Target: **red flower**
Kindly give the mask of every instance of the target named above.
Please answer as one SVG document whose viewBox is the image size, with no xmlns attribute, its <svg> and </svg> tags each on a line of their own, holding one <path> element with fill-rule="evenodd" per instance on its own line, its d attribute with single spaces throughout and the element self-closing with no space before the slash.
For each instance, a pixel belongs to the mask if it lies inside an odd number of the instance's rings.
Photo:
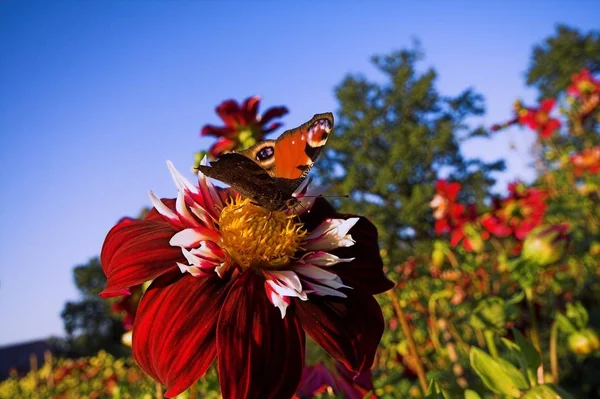
<svg viewBox="0 0 600 399">
<path fill-rule="evenodd" d="M 546 194 L 542 191 L 535 188 L 526 188 L 522 183 L 513 183 L 509 185 L 509 196 L 502 201 L 495 200 L 495 210 L 483 217 L 481 223 L 489 232 L 497 236 L 502 237 L 513 235 L 519 240 L 523 240 L 528 233 L 535 227 L 541 223 L 546 210 L 546 206 L 545 202 Z"/>
<path fill-rule="evenodd" d="M 472 205 L 466 206 L 455 202 L 461 188 L 460 184 L 455 182 L 449 183 L 445 180 L 441 179 L 436 182 L 436 194 L 430 204 L 434 211 L 435 225 L 435 231 L 437 235 L 449 233 L 451 238 L 450 242 L 452 246 L 456 246 L 462 241 L 464 249 L 470 252 L 474 249 L 471 241 L 466 233 L 466 229 L 471 229 L 471 224 L 476 218 L 476 208 Z"/>
<path fill-rule="evenodd" d="M 385 325 L 379 304 L 372 296 L 390 289 L 394 285 L 384 276 L 375 227 L 364 218 L 336 213 L 325 200 L 299 196 L 300 206 L 285 212 L 270 212 L 236 196 L 232 190 L 216 188 L 199 172 L 199 185 L 192 185 L 169 164 L 179 192 L 177 199 L 160 200 L 151 192 L 154 209 L 142 220 L 129 220 L 119 223 L 107 234 L 100 258 L 107 278 L 107 287 L 101 294 L 106 297 L 125 294 L 132 287 L 149 280 L 154 280 L 140 301 L 133 329 L 133 356 L 146 373 L 167 386 L 167 397 L 179 394 L 201 377 L 217 356 L 222 395 L 225 399 L 262 398 L 288 398 L 293 395 L 300 381 L 304 363 L 305 332 L 334 357 L 357 374 L 370 368 Z"/>
<path fill-rule="evenodd" d="M 574 170 L 574 175 L 577 177 L 584 173 L 596 174 L 596 173 L 600 172 L 600 146 L 597 146 L 593 148 L 585 148 L 582 152 L 575 154 L 570 157 L 570 161 L 573 166 Z"/>
<path fill-rule="evenodd" d="M 567 93 L 571 96 L 579 98 L 585 97 L 590 95 L 594 93 L 600 92 L 600 81 L 596 81 L 590 74 L 589 70 L 584 68 L 578 73 L 572 75 L 572 83 L 567 89 Z"/>
<path fill-rule="evenodd" d="M 559 120 L 555 118 L 551 118 L 549 114 L 554 107 L 556 102 L 556 99 L 545 99 L 540 104 L 539 108 L 523 108 L 518 101 L 515 105 L 518 117 L 518 123 L 527 126 L 538 133 L 540 137 L 545 138 L 549 137 L 559 128 L 561 124 Z"/>
<path fill-rule="evenodd" d="M 430 203 L 430 206 L 433 210 L 433 215 L 436 220 L 435 225 L 435 232 L 439 235 L 450 232 L 456 227 L 463 223 L 465 208 L 463 205 L 457 203 L 456 199 L 461 188 L 461 184 L 454 182 L 450 183 L 445 180 L 441 179 L 436 182 L 436 194 Z"/>
<path fill-rule="evenodd" d="M 294 398 L 303 399 L 312 397 L 330 390 L 337 395 L 341 395 L 345 398 L 350 399 L 375 399 L 378 397 L 372 392 L 374 389 L 370 369 L 356 376 L 351 373 L 340 363 L 336 361 L 335 370 L 330 370 L 325 364 L 321 363 L 311 366 L 305 367 L 299 387 Z M 366 395 L 371 392 L 369 396 Z"/>
<path fill-rule="evenodd" d="M 270 123 L 273 119 L 278 118 L 288 113 L 287 108 L 282 106 L 269 108 L 266 112 L 261 115 L 257 112 L 261 98 L 258 96 L 254 96 L 246 99 L 241 105 L 234 100 L 227 100 L 223 102 L 216 108 L 216 112 L 226 125 L 224 126 L 205 125 L 200 132 L 202 136 L 213 136 L 218 138 L 217 142 L 209 149 L 209 154 L 214 158 L 220 154 L 242 148 L 243 149 L 247 148 L 259 141 L 263 140 L 264 135 L 273 131 L 282 125 L 280 122 L 276 122 Z"/>
</svg>

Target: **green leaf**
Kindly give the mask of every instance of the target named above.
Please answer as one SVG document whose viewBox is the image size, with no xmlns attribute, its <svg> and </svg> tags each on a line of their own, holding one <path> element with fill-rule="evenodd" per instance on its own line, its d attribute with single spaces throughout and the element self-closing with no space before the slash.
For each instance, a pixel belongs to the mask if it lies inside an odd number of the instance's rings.
<svg viewBox="0 0 600 399">
<path fill-rule="evenodd" d="M 481 399 L 480 395 L 476 392 L 472 390 L 467 389 L 464 393 L 464 399 Z"/>
<path fill-rule="evenodd" d="M 573 325 L 569 319 L 562 314 L 561 313 L 557 313 L 555 318 L 558 326 L 560 330 L 564 332 L 569 334 L 573 333 L 577 331 L 577 328 Z"/>
<path fill-rule="evenodd" d="M 519 397 L 521 394 L 519 387 L 523 380 L 514 381 L 514 372 L 507 365 L 502 365 L 481 349 L 472 346 L 470 353 L 470 360 L 471 366 L 488 388 L 494 392 L 511 396 L 512 397 Z M 514 371 L 518 372 L 514 366 L 510 365 Z"/>
<path fill-rule="evenodd" d="M 431 380 L 429 387 L 425 396 L 424 399 L 449 399 L 449 397 L 445 391 L 441 388 L 439 386 L 435 380 Z"/>
<path fill-rule="evenodd" d="M 481 301 L 475 309 L 472 314 L 469 321 L 472 327 L 481 330 L 485 330 L 489 329 L 497 331 L 502 331 L 504 327 L 506 319 L 505 306 L 504 300 L 498 297 L 489 297 Z"/>
<path fill-rule="evenodd" d="M 527 367 L 528 375 L 536 375 L 537 370 L 541 363 L 541 355 L 532 343 L 527 340 L 517 329 L 512 329 L 513 333 L 515 337 L 516 342 L 525 360 Z"/>
<path fill-rule="evenodd" d="M 524 374 L 511 363 L 505 359 L 499 358 L 495 359 L 503 368 L 506 373 L 520 390 L 528 390 L 531 386 L 527 380 Z"/>
<path fill-rule="evenodd" d="M 567 393 L 563 390 L 558 387 L 551 384 L 547 384 L 534 387 L 523 396 L 522 399 L 571 399 L 572 397 Z"/>
</svg>

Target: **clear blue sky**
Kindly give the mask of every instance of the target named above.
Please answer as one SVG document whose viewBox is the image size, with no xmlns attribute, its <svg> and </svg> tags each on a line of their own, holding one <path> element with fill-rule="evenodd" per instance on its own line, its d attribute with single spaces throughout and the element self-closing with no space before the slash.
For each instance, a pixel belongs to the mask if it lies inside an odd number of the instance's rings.
<svg viewBox="0 0 600 399">
<path fill-rule="evenodd" d="M 528 64 L 532 45 L 552 33 L 556 23 L 563 22 L 586 30 L 598 28 L 599 2 L 528 1 L 466 2 L 301 2 L 183 1 L 42 1 L 1 0 L 0 4 L 0 276 L 0 345 L 64 333 L 59 314 L 65 302 L 79 296 L 72 282 L 72 268 L 98 254 L 106 232 L 122 216 L 135 215 L 148 202 L 147 191 L 150 187 L 162 196 L 174 196 L 175 190 L 164 162 L 169 158 L 182 171 L 189 171 L 193 153 L 209 144 L 197 135 L 202 124 L 219 122 L 213 109 L 222 99 L 261 94 L 264 105 L 287 105 L 292 113 L 284 120 L 289 128 L 306 120 L 316 113 L 337 109 L 333 89 L 347 73 L 361 73 L 377 78 L 369 61 L 371 55 L 409 46 L 413 37 L 420 38 L 427 57 L 424 65 L 433 65 L 439 72 L 438 89 L 445 94 L 455 94 L 470 85 L 485 95 L 489 112 L 480 122 L 491 124 L 509 117 L 511 105 L 517 95 L 531 101 L 535 94 L 523 86 L 523 73 Z M 494 140 L 474 142 L 464 149 L 466 154 L 489 160 L 507 156 L 510 170 L 502 176 L 502 182 L 518 177 L 531 179 L 531 170 L 527 170 L 527 149 L 534 135 L 517 129 L 498 136 Z M 517 142 L 520 156 L 509 152 L 510 140 Z"/>
</svg>

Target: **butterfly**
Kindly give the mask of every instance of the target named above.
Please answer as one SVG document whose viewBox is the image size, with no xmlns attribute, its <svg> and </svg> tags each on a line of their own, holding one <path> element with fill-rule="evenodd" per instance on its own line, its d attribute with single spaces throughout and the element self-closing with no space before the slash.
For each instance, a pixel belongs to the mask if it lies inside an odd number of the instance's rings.
<svg viewBox="0 0 600 399">
<path fill-rule="evenodd" d="M 276 140 L 266 140 L 258 143 L 244 151 L 227 153 L 222 155 L 208 166 L 198 166 L 199 170 L 205 175 L 227 184 L 242 195 L 251 199 L 254 203 L 271 211 L 279 211 L 287 209 L 297 204 L 298 200 L 292 195 L 305 179 L 322 151 L 333 129 L 333 117 L 332 113 L 317 114 L 309 121 L 296 128 L 286 131 Z"/>
</svg>

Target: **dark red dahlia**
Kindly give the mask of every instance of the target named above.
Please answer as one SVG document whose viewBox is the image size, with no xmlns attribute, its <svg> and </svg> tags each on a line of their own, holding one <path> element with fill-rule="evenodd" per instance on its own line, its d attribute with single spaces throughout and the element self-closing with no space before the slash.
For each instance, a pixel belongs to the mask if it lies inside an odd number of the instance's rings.
<svg viewBox="0 0 600 399">
<path fill-rule="evenodd" d="M 179 191 L 177 199 L 160 200 L 151 192 L 154 209 L 142 220 L 127 220 L 119 223 L 107 234 L 100 259 L 108 281 L 102 295 L 107 297 L 125 294 L 131 288 L 149 280 L 154 280 L 140 301 L 133 329 L 133 356 L 146 373 L 167 386 L 166 396 L 171 397 L 182 392 L 203 375 L 212 362 L 217 358 L 222 394 L 225 399 L 292 397 L 300 381 L 304 365 L 305 332 L 353 373 L 363 373 L 371 367 L 385 325 L 381 310 L 373 295 L 389 290 L 394 285 L 384 276 L 375 227 L 365 218 L 336 213 L 326 200 L 300 196 L 298 207 L 282 212 L 270 212 L 236 195 L 232 190 L 216 188 L 200 173 L 198 186 L 191 183 L 168 164 Z"/>
<path fill-rule="evenodd" d="M 264 135 L 273 131 L 282 125 L 280 122 L 273 122 L 273 120 L 282 116 L 288 113 L 288 109 L 282 106 L 270 108 L 261 115 L 258 112 L 259 105 L 261 100 L 259 96 L 255 96 L 246 99 L 242 104 L 238 104 L 235 100 L 227 100 L 223 102 L 216 108 L 216 112 L 226 125 L 222 126 L 206 125 L 201 130 L 201 136 L 213 136 L 218 138 L 217 142 L 210 147 L 209 154 L 214 158 L 220 154 L 242 148 L 247 148 L 259 141 L 263 140 Z"/>
<path fill-rule="evenodd" d="M 531 187 L 527 188 L 522 183 L 513 183 L 509 185 L 509 196 L 503 200 L 495 200 L 495 209 L 489 214 L 483 217 L 481 221 L 482 225 L 492 234 L 499 237 L 505 237 L 511 235 L 522 241 L 528 233 L 542 222 L 547 207 L 545 202 L 546 196 L 545 192 L 536 188 Z"/>
</svg>

